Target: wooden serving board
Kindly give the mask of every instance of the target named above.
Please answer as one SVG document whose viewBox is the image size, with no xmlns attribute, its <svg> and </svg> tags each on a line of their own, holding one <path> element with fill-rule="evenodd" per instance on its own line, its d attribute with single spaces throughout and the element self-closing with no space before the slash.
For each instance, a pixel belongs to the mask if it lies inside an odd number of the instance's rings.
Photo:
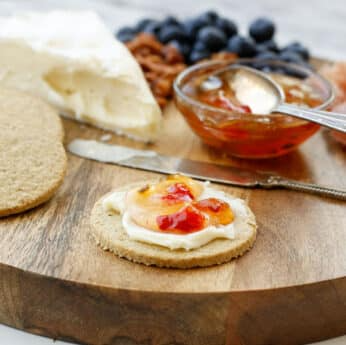
<svg viewBox="0 0 346 345">
<path fill-rule="evenodd" d="M 346 333 L 346 203 L 286 190 L 254 190 L 238 188 L 224 188 L 229 192 L 246 199 L 256 215 L 259 227 L 258 238 L 253 249 L 242 257 L 229 263 L 209 268 L 184 270 L 154 268 L 128 262 L 98 248 L 89 235 L 88 217 L 95 201 L 113 188 L 135 181 L 151 178 L 157 174 L 94 162 L 69 155 L 67 176 L 61 188 L 51 201 L 29 212 L 0 220 L 0 322 L 31 332 L 87 344 L 128 345 L 186 345 L 259 345 L 302 344 Z M 322 131 L 306 142 L 298 151 L 281 158 L 264 161 L 249 161 L 227 158 L 203 145 L 187 126 L 171 104 L 166 111 L 163 132 L 158 144 L 148 147 L 161 153 L 200 160 L 275 171 L 291 178 L 324 184 L 346 189 L 346 151 L 331 139 L 326 131 Z M 100 138 L 105 132 L 64 119 L 67 143 L 76 138 Z M 114 136 L 111 142 L 140 148 L 146 145 Z"/>
</svg>

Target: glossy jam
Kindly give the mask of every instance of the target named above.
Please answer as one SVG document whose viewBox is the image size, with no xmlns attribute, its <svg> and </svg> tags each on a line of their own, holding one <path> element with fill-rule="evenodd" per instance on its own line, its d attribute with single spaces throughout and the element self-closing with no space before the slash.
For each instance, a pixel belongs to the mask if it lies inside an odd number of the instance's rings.
<svg viewBox="0 0 346 345">
<path fill-rule="evenodd" d="M 195 208 L 191 206 L 187 206 L 175 213 L 166 215 L 161 215 L 157 217 L 157 222 L 160 230 L 164 231 L 171 230 L 169 231 L 175 230 L 179 230 L 185 233 L 189 233 L 201 230 L 205 227 L 205 217 L 202 212 Z"/>
<path fill-rule="evenodd" d="M 203 192 L 203 184 L 185 176 L 177 175 L 172 175 L 156 184 L 146 186 L 138 190 L 134 190 L 129 193 L 126 200 L 126 208 L 132 218 L 138 225 L 152 230 L 183 234 L 198 231 L 210 225 L 225 225 L 233 222 L 233 214 L 229 205 L 224 201 L 214 198 L 210 198 L 198 200 Z"/>
<path fill-rule="evenodd" d="M 214 198 L 209 198 L 198 201 L 193 204 L 195 208 L 199 210 L 208 215 L 209 225 L 226 225 L 232 222 L 234 218 L 233 212 L 227 203 L 221 200 Z"/>
<path fill-rule="evenodd" d="M 272 114 L 268 116 L 251 114 L 251 110 L 246 104 L 239 104 L 235 97 L 233 92 L 224 81 L 220 89 L 212 91 L 201 90 L 200 85 L 206 78 L 200 70 L 196 75 L 192 73 L 184 79 L 180 87 L 183 93 L 201 103 L 215 107 L 215 111 L 210 108 L 201 108 L 186 101 L 176 94 L 175 99 L 178 108 L 190 126 L 205 143 L 232 155 L 245 158 L 268 158 L 282 155 L 294 149 L 318 130 L 319 125 L 280 114 Z M 297 104 L 307 107 L 315 107 L 323 103 L 326 96 L 320 81 L 318 86 L 311 78 L 300 79 L 279 74 L 270 75 L 282 86 L 288 103 Z M 220 112 L 216 109 L 223 109 L 230 112 Z"/>
<path fill-rule="evenodd" d="M 170 203 L 175 203 L 183 201 L 186 202 L 194 200 L 194 197 L 192 193 L 187 185 L 183 183 L 175 183 L 167 187 L 166 191 L 167 193 L 162 196 L 162 200 L 164 200 Z"/>
<path fill-rule="evenodd" d="M 157 223 L 161 231 L 179 231 L 185 233 L 195 232 L 201 230 L 207 226 L 218 225 L 226 225 L 231 223 L 234 219 L 234 215 L 229 205 L 224 201 L 214 198 L 208 198 L 192 202 L 187 206 L 175 213 L 157 216 Z"/>
</svg>

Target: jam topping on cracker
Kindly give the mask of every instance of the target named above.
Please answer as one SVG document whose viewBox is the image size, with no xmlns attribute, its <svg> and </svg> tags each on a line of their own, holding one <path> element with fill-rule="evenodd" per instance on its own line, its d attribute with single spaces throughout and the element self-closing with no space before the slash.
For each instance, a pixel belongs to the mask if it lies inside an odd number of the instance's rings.
<svg viewBox="0 0 346 345">
<path fill-rule="evenodd" d="M 221 200 L 214 198 L 201 198 L 204 188 L 203 184 L 185 176 L 173 175 L 154 185 L 150 185 L 143 189 L 133 191 L 128 194 L 127 201 L 127 208 L 131 216 L 139 226 L 156 231 L 160 231 L 184 234 L 199 231 L 209 226 L 227 225 L 232 222 L 234 217 L 230 205 Z"/>
</svg>

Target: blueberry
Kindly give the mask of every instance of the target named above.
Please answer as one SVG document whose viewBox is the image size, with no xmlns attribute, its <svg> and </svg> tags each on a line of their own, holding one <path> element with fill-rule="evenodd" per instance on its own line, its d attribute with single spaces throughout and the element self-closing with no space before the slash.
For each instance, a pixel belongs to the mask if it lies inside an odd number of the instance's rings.
<svg viewBox="0 0 346 345">
<path fill-rule="evenodd" d="M 235 53 L 240 57 L 253 57 L 256 53 L 256 48 L 254 42 L 250 39 L 237 35 L 232 37 L 231 37 L 228 43 L 227 47 L 227 51 Z"/>
<path fill-rule="evenodd" d="M 269 50 L 265 47 L 261 45 L 257 44 L 256 46 L 255 44 L 256 54 L 254 55 L 257 55 L 261 53 L 270 52 L 270 50 Z"/>
<path fill-rule="evenodd" d="M 262 66 L 260 69 L 261 71 L 265 73 L 269 73 L 273 72 L 273 71 L 272 67 L 268 66 Z"/>
<path fill-rule="evenodd" d="M 198 18 L 196 19 L 191 19 L 187 20 L 184 24 L 184 27 L 186 32 L 189 36 L 190 40 L 193 41 L 196 37 L 198 31 L 202 28 L 209 25 L 209 23 L 204 19 Z"/>
<path fill-rule="evenodd" d="M 311 71 L 315 71 L 316 73 L 316 69 L 315 66 L 311 65 L 310 63 L 306 61 L 302 61 L 300 64 L 300 66 L 304 67 L 311 70 Z"/>
<path fill-rule="evenodd" d="M 193 50 L 190 55 L 189 58 L 190 63 L 195 63 L 203 59 L 205 59 L 209 57 L 210 56 L 210 52 L 208 51 L 199 51 Z"/>
<path fill-rule="evenodd" d="M 227 43 L 227 38 L 225 34 L 219 29 L 211 26 L 208 26 L 203 28 L 199 31 L 197 36 L 197 40 L 205 44 L 208 49 L 212 51 L 218 51 L 225 47 Z"/>
<path fill-rule="evenodd" d="M 214 10 L 210 10 L 203 13 L 199 16 L 199 18 L 200 20 L 205 21 L 210 25 L 215 23 L 219 17 L 217 13 L 218 12 L 212 11 Z"/>
<path fill-rule="evenodd" d="M 162 26 L 179 26 L 181 27 L 182 25 L 178 19 L 176 17 L 172 16 L 169 16 L 165 18 L 162 22 Z"/>
<path fill-rule="evenodd" d="M 269 40 L 264 42 L 256 44 L 257 50 L 266 50 L 271 51 L 277 53 L 279 52 L 279 49 L 275 41 L 273 40 Z"/>
<path fill-rule="evenodd" d="M 293 42 L 282 49 L 282 51 L 288 51 L 293 52 L 301 56 L 305 61 L 309 60 L 310 55 L 308 49 L 298 42 Z"/>
<path fill-rule="evenodd" d="M 137 23 L 136 28 L 136 29 L 138 32 L 142 32 L 146 26 L 147 27 L 150 24 L 156 22 L 156 21 L 152 19 L 145 18 L 141 20 Z"/>
<path fill-rule="evenodd" d="M 299 64 L 299 66 L 303 67 L 312 71 L 313 71 L 317 72 L 316 71 L 315 67 L 310 64 L 302 59 L 298 64 Z"/>
<path fill-rule="evenodd" d="M 216 21 L 215 26 L 224 32 L 227 37 L 229 38 L 237 34 L 238 30 L 236 24 L 232 21 L 228 19 L 224 18 L 218 18 Z"/>
<path fill-rule="evenodd" d="M 128 42 L 134 39 L 135 38 L 135 34 L 118 34 L 117 37 L 118 40 L 124 43 Z"/>
<path fill-rule="evenodd" d="M 205 43 L 201 41 L 196 41 L 193 46 L 193 50 L 197 51 L 201 51 L 208 50 L 208 49 Z"/>
<path fill-rule="evenodd" d="M 183 24 L 185 31 L 188 35 L 191 40 L 193 40 L 196 34 L 200 27 L 197 26 L 197 21 L 193 19 L 187 19 Z"/>
<path fill-rule="evenodd" d="M 278 58 L 283 61 L 292 63 L 301 64 L 303 61 L 300 55 L 294 52 L 290 51 L 283 51 L 283 52 L 279 54 Z"/>
<path fill-rule="evenodd" d="M 249 29 L 249 33 L 252 38 L 257 42 L 263 42 L 272 39 L 273 36 L 275 31 L 275 27 L 273 22 L 269 19 L 265 18 L 259 18 L 254 21 L 251 24 Z"/>
<path fill-rule="evenodd" d="M 286 75 L 294 77 L 299 79 L 303 79 L 307 78 L 308 75 L 305 72 L 290 68 L 291 67 L 286 67 L 285 69 L 285 73 Z"/>
<path fill-rule="evenodd" d="M 277 54 L 273 53 L 275 52 L 267 51 L 263 51 L 265 52 L 262 52 L 256 55 L 256 58 L 266 60 L 272 60 L 277 59 Z"/>
<path fill-rule="evenodd" d="M 157 21 L 153 21 L 153 22 L 147 24 L 142 30 L 142 32 L 148 33 L 153 35 L 158 36 L 159 33 L 161 28 L 161 23 Z"/>
<path fill-rule="evenodd" d="M 133 39 L 137 33 L 136 29 L 129 27 L 122 27 L 116 34 L 116 36 L 120 41 L 125 42 L 129 41 Z"/>
<path fill-rule="evenodd" d="M 169 26 L 163 26 L 160 31 L 158 36 L 161 43 L 166 43 L 172 40 L 177 40 L 182 41 L 187 39 L 188 37 L 184 30 L 180 27 L 171 25 Z"/>
<path fill-rule="evenodd" d="M 272 72 L 284 75 L 287 75 L 287 69 L 283 67 L 274 67 L 273 69 L 272 67 Z"/>
<path fill-rule="evenodd" d="M 117 31 L 117 35 L 128 34 L 136 34 L 137 32 L 138 31 L 134 28 L 130 27 L 123 27 Z"/>
</svg>

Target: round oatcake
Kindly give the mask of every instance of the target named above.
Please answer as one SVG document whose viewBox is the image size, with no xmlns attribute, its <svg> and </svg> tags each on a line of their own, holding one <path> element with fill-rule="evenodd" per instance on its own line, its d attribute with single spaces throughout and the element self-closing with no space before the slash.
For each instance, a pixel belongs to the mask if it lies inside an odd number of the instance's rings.
<svg viewBox="0 0 346 345">
<path fill-rule="evenodd" d="M 226 239 L 216 239 L 199 248 L 188 251 L 183 249 L 177 250 L 171 250 L 165 247 L 160 246 L 137 241 L 130 239 L 122 225 L 122 217 L 119 213 L 109 212 L 105 210 L 102 204 L 103 196 L 95 205 L 91 214 L 91 233 L 102 249 L 111 251 L 120 257 L 122 257 L 134 262 L 161 267 L 180 268 L 204 267 L 224 263 L 243 254 L 252 247 L 256 237 L 257 228 L 254 215 L 249 208 L 247 208 L 248 216 L 246 230 L 238 234 L 236 239 L 232 240 Z M 117 189 L 117 191 L 126 191 L 148 184 L 148 181 L 145 182 L 133 184 Z"/>
<path fill-rule="evenodd" d="M 41 137 L 46 137 L 54 140 L 58 140 L 62 142 L 64 134 L 62 123 L 57 111 L 51 106 L 39 98 L 30 95 L 20 91 L 0 87 L 0 129 L 2 132 L 7 131 L 12 131 L 17 130 L 19 135 L 35 134 Z"/>
<path fill-rule="evenodd" d="M 56 111 L 39 99 L 17 91 L 0 88 L 0 213 L 0 217 L 18 213 L 34 207 L 48 200 L 62 183 L 66 168 L 66 154 L 62 143 L 63 135 L 63 129 L 60 118 Z"/>
</svg>

